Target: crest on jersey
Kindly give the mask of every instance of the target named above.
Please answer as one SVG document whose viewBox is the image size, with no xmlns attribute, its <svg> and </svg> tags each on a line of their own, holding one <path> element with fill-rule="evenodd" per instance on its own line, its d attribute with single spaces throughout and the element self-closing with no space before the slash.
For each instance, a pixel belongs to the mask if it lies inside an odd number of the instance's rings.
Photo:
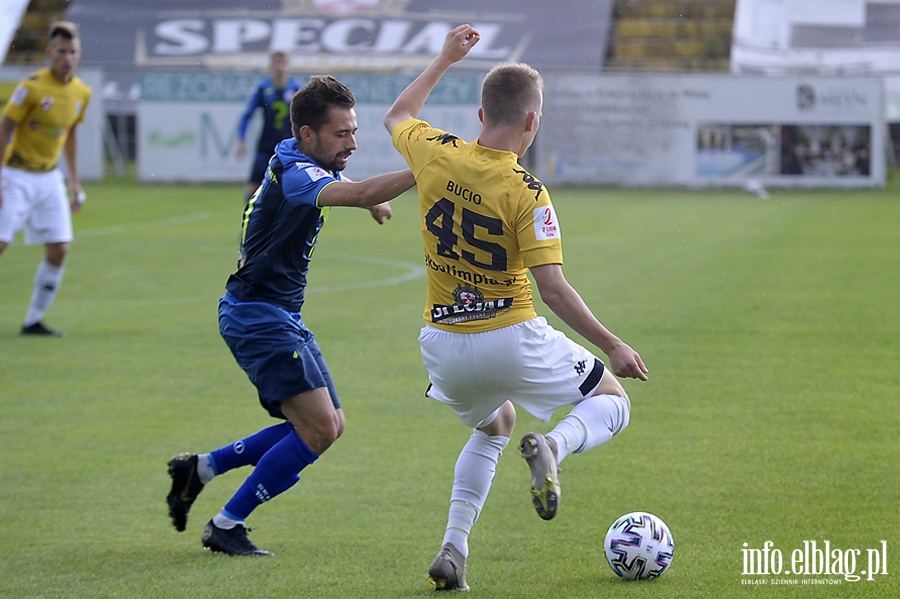
<svg viewBox="0 0 900 599">
<path fill-rule="evenodd" d="M 51 97 L 42 98 L 40 103 L 44 112 L 48 112 L 54 104 L 54 99 Z"/>
<path fill-rule="evenodd" d="M 453 291 L 453 295 L 456 305 L 460 306 L 466 309 L 471 309 L 475 306 L 483 301 L 484 297 L 483 293 L 476 288 L 468 285 L 458 285 L 456 289 Z"/>
</svg>

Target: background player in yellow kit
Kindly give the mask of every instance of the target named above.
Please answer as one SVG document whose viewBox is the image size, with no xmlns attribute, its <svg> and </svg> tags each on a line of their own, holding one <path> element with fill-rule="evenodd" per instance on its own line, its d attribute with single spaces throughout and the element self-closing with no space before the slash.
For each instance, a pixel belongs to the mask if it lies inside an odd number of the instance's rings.
<svg viewBox="0 0 900 599">
<path fill-rule="evenodd" d="M 43 317 L 55 298 L 62 279 L 65 260 L 73 237 L 70 211 L 77 212 L 85 200 L 78 173 L 76 125 L 82 121 L 92 90 L 74 74 L 81 55 L 81 46 L 76 24 L 61 21 L 51 24 L 46 54 L 51 63 L 19 83 L 4 109 L 0 125 L 0 154 L 3 158 L 0 168 L 0 254 L 23 228 L 26 244 L 44 243 L 46 250 L 44 259 L 38 267 L 29 308 L 21 329 L 23 335 L 63 335 L 43 325 Z M 68 185 L 72 199 L 70 205 L 64 174 L 57 166 L 61 154 L 65 155 L 68 168 Z"/>
<path fill-rule="evenodd" d="M 477 30 L 463 24 L 449 33 L 439 55 L 399 96 L 383 120 L 397 149 L 403 155 L 416 179 L 427 272 L 426 324 L 418 337 L 430 384 L 427 395 L 453 408 L 461 422 L 475 429 L 458 457 L 444 542 L 427 573 L 438 590 L 468 589 L 465 578 L 469 533 L 487 498 L 501 452 L 510 440 L 516 416 L 514 403 L 546 422 L 558 408 L 573 406 L 571 412 L 546 436 L 530 432 L 518 445 L 532 472 L 532 502 L 542 519 L 554 518 L 559 504 L 558 463 L 572 453 L 584 451 L 609 440 L 629 423 L 630 401 L 615 375 L 647 380 L 647 370 L 639 355 L 600 323 L 562 273 L 561 231 L 546 187 L 517 163 L 536 137 L 541 117 L 543 80 L 537 71 L 525 64 L 500 64 L 484 77 L 479 115 L 484 127 L 476 143 L 468 142 L 417 118 L 431 90 L 451 65 L 463 58 L 480 39 Z M 553 328 L 534 311 L 529 271 L 543 300 L 559 318 L 610 357 L 611 373 L 600 359 Z"/>
</svg>

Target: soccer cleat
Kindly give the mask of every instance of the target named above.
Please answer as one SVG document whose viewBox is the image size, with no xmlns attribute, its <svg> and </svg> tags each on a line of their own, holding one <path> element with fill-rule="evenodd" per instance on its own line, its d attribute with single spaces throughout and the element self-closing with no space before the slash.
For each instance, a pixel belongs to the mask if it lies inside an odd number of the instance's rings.
<svg viewBox="0 0 900 599">
<path fill-rule="evenodd" d="M 197 470 L 198 459 L 196 454 L 182 453 L 172 458 L 168 463 L 168 472 L 172 480 L 172 487 L 166 499 L 169 506 L 169 514 L 175 527 L 179 531 L 185 531 L 188 514 L 192 504 L 202 490 L 204 486 L 199 477 Z"/>
<path fill-rule="evenodd" d="M 522 438 L 519 444 L 519 450 L 521 455 L 526 461 L 531 471 L 532 477 L 532 502 L 539 516 L 545 520 L 550 520 L 555 516 L 557 511 L 561 492 L 558 480 L 558 467 L 555 441 L 537 433 L 529 433 Z"/>
<path fill-rule="evenodd" d="M 466 559 L 456 547 L 450 543 L 445 543 L 428 569 L 428 580 L 435 585 L 435 591 L 447 591 L 451 590 L 468 591 L 469 589 L 465 579 L 466 567 Z"/>
<path fill-rule="evenodd" d="M 222 529 L 218 527 L 210 520 L 201 534 L 201 540 L 204 547 L 214 552 L 220 552 L 235 556 L 274 556 L 271 552 L 259 549 L 249 540 L 247 534 L 250 530 L 239 524 L 230 529 Z"/>
<path fill-rule="evenodd" d="M 45 326 L 41 320 L 37 322 L 27 326 L 23 324 L 21 328 L 20 334 L 24 336 L 44 336 L 63 337 L 64 333 L 61 331 L 55 330 Z"/>
</svg>

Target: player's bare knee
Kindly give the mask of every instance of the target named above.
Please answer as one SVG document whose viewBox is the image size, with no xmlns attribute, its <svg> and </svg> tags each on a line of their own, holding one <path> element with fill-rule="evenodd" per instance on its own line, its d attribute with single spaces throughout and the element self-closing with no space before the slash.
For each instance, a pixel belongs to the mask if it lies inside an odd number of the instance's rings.
<svg viewBox="0 0 900 599">
<path fill-rule="evenodd" d="M 68 243 L 53 243 L 46 245 L 46 250 L 45 254 L 47 262 L 55 266 L 60 268 L 64 266 L 65 261 L 68 251 Z"/>
<path fill-rule="evenodd" d="M 336 428 L 335 440 L 341 437 L 345 429 L 345 419 L 342 410 L 336 410 L 334 419 Z"/>
<path fill-rule="evenodd" d="M 496 411 L 496 417 L 488 424 L 476 427 L 491 436 L 502 436 L 509 437 L 512 433 L 516 419 L 516 414 L 515 409 L 512 403 L 507 401 Z"/>
<path fill-rule="evenodd" d="M 306 435 L 306 439 L 302 434 L 301 436 L 311 450 L 320 455 L 330 447 L 336 440 L 339 434 L 335 426 L 329 424 L 323 426 L 315 427 L 308 429 Z"/>
<path fill-rule="evenodd" d="M 627 408 L 630 414 L 631 408 L 630 399 L 620 381 L 613 375 L 611 371 L 607 369 L 604 372 L 600 383 L 594 393 L 594 395 L 612 395 L 622 397 L 625 401 Z"/>
</svg>

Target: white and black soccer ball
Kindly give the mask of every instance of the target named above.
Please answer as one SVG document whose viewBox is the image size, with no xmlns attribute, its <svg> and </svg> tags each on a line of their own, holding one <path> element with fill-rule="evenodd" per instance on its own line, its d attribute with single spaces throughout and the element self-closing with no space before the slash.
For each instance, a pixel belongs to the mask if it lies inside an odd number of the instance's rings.
<svg viewBox="0 0 900 599">
<path fill-rule="evenodd" d="M 628 580 L 646 580 L 658 578 L 667 570 L 671 563 L 674 550 L 674 540 L 668 527 L 659 517 L 647 512 L 631 512 L 620 517 L 611 525 L 605 537 L 604 548 L 607 561 L 614 572 L 621 577 Z"/>
</svg>

